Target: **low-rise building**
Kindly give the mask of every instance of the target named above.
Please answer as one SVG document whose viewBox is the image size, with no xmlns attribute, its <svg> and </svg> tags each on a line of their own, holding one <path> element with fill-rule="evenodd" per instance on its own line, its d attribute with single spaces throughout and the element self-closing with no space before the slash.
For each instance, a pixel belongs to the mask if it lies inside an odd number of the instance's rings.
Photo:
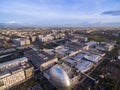
<svg viewBox="0 0 120 90">
<path fill-rule="evenodd" d="M 89 49 L 89 45 L 84 44 L 86 43 L 78 42 L 71 42 L 67 41 L 65 44 L 65 46 L 66 46 L 74 50 L 88 50 Z"/>
<path fill-rule="evenodd" d="M 21 38 L 16 38 L 18 39 L 13 39 L 13 43 L 18 46 L 30 45 L 28 44 L 30 44 L 30 40 L 29 39 Z"/>
<path fill-rule="evenodd" d="M 64 38 L 65 36 L 65 34 L 63 33 L 55 33 L 54 35 L 54 39 Z"/>
<path fill-rule="evenodd" d="M 36 40 L 36 36 L 32 36 L 30 37 L 31 41 L 31 42 L 35 42 Z"/>
<path fill-rule="evenodd" d="M 82 50 L 73 50 L 70 48 L 66 46 L 62 45 L 60 46 L 58 46 L 53 49 L 45 49 L 44 51 L 50 54 L 56 54 L 58 58 L 62 58 L 75 55 L 76 54 L 80 52 Z"/>
<path fill-rule="evenodd" d="M 96 46 L 96 49 L 103 51 L 110 51 L 114 49 L 114 43 L 100 42 L 102 43 L 98 43 L 100 44 Z"/>
<path fill-rule="evenodd" d="M 25 39 L 25 45 L 30 45 L 30 40 L 29 39 Z"/>
<path fill-rule="evenodd" d="M 44 70 L 49 68 L 54 65 L 54 63 L 58 61 L 57 57 L 55 56 L 57 55 L 51 55 L 43 51 L 36 52 L 32 51 L 27 51 L 26 50 L 25 55 L 32 63 L 35 67 L 40 69 L 40 71 L 44 71 Z"/>
<path fill-rule="evenodd" d="M 54 40 L 54 37 L 50 34 L 46 35 L 38 35 L 38 40 L 41 42 L 46 42 L 52 40 Z"/>
<path fill-rule="evenodd" d="M 85 44 L 90 47 L 94 46 L 98 44 L 98 42 L 94 41 L 90 41 Z"/>
<path fill-rule="evenodd" d="M 79 41 L 86 42 L 88 41 L 88 38 L 86 37 L 81 37 L 80 36 Z"/>
<path fill-rule="evenodd" d="M 84 73 L 88 71 L 93 67 L 93 63 L 89 61 L 83 60 L 80 61 L 80 63 L 79 61 L 75 67 L 77 69 L 81 72 Z"/>
</svg>

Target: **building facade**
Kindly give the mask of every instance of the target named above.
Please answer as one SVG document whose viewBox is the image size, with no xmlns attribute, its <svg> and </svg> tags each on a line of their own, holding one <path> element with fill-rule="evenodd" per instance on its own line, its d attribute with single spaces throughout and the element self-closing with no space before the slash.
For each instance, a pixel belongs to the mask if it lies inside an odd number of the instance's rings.
<svg viewBox="0 0 120 90">
<path fill-rule="evenodd" d="M 3 90 L 8 89 L 13 86 L 26 80 L 31 77 L 32 77 L 33 73 L 33 68 L 34 70 L 33 66 L 29 63 L 27 58 L 25 57 L 17 59 L 11 61 L 5 62 L 0 64 L 0 90 Z"/>
</svg>

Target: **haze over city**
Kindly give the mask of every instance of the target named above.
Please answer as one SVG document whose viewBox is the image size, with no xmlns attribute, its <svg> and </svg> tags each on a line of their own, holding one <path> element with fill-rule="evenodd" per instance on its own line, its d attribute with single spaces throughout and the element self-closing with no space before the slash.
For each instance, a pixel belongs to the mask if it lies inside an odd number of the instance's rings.
<svg viewBox="0 0 120 90">
<path fill-rule="evenodd" d="M 49 0 L 0 0 L 0 23 L 15 24 L 29 25 L 48 26 L 106 26 L 106 25 L 108 26 L 113 25 L 111 26 L 116 26 L 120 25 L 120 0 L 51 0 L 53 1 Z"/>
<path fill-rule="evenodd" d="M 0 90 L 120 90 L 120 0 L 0 0 Z"/>
</svg>

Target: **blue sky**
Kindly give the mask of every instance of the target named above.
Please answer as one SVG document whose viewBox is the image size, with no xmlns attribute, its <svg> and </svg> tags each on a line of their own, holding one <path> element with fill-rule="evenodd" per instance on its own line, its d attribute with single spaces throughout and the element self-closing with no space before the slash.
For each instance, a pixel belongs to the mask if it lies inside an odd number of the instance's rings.
<svg viewBox="0 0 120 90">
<path fill-rule="evenodd" d="M 100 24 L 104 24 L 108 23 L 116 24 L 114 23 L 120 24 L 120 0 L 0 0 L 0 23 L 17 23 L 24 24 L 43 25 L 82 25 L 89 25 L 94 24 L 92 25 Z"/>
</svg>

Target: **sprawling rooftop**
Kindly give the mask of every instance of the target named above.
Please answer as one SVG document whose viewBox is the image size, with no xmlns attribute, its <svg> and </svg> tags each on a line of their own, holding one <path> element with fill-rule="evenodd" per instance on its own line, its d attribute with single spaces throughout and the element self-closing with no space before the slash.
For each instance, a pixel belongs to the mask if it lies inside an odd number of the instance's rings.
<svg viewBox="0 0 120 90">
<path fill-rule="evenodd" d="M 0 78 L 2 78 L 12 74 L 12 73 L 23 69 L 26 69 L 33 66 L 29 63 L 27 58 L 26 57 L 22 57 L 24 58 L 21 58 L 10 61 L 2 63 L 0 63 Z"/>
</svg>

